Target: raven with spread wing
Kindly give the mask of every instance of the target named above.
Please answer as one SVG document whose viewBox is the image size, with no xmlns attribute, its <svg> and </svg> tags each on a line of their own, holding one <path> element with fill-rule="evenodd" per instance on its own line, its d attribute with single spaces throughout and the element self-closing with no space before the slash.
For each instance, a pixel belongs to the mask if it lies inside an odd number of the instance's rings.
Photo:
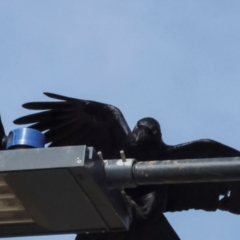
<svg viewBox="0 0 240 240">
<path fill-rule="evenodd" d="M 182 159 L 199 158 L 224 157 L 233 157 L 240 156 L 240 152 L 232 148 L 215 141 L 206 139 L 190 142 L 173 146 L 165 144 L 162 139 L 161 129 L 159 124 L 154 118 L 144 118 L 138 121 L 133 131 L 131 131 L 123 115 L 119 109 L 111 105 L 92 101 L 76 99 L 50 93 L 45 93 L 48 97 L 62 101 L 40 102 L 25 103 L 22 107 L 33 110 L 45 110 L 43 111 L 22 117 L 15 120 L 14 123 L 19 124 L 32 124 L 28 127 L 41 131 L 45 131 L 46 142 L 50 143 L 49 147 L 60 146 L 83 145 L 93 146 L 97 151 L 101 151 L 105 159 L 114 159 L 119 158 L 119 151 L 124 150 L 127 158 L 134 158 L 141 161 L 150 160 Z M 164 186 L 142 186 L 135 189 L 130 189 L 126 191 L 142 208 L 145 213 L 145 217 L 149 219 L 154 215 L 169 211 L 179 211 L 191 209 L 201 209 L 209 211 L 214 211 L 218 209 L 229 211 L 233 213 L 240 214 L 240 207 L 238 203 L 240 199 L 240 188 L 239 183 L 235 182 L 229 183 L 210 183 L 180 184 Z M 218 200 L 222 194 L 224 198 Z"/>
</svg>

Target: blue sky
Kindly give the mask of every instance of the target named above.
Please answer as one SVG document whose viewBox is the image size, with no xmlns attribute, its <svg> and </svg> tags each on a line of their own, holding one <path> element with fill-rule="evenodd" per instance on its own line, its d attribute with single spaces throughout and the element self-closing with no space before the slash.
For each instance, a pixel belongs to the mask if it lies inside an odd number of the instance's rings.
<svg viewBox="0 0 240 240">
<path fill-rule="evenodd" d="M 175 144 L 203 138 L 211 138 L 240 150 L 240 108 L 239 104 L 240 100 L 240 1 L 178 1 L 140 0 L 126 1 L 80 1 L 74 0 L 70 1 L 54 0 L 50 1 L 14 0 L 0 0 L 0 7 L 0 110 L 6 133 L 17 127 L 11 121 L 30 112 L 20 107 L 24 102 L 48 99 L 41 93 L 46 91 L 74 97 L 110 103 L 121 109 L 131 129 L 140 118 L 150 116 L 158 119 L 161 125 L 164 141 L 169 144 Z M 217 211 L 211 214 L 200 210 L 165 214 L 181 239 L 219 239 L 240 239 L 240 217 L 229 213 Z M 74 234 L 64 236 L 52 236 L 18 239 L 55 240 L 74 240 Z"/>
</svg>

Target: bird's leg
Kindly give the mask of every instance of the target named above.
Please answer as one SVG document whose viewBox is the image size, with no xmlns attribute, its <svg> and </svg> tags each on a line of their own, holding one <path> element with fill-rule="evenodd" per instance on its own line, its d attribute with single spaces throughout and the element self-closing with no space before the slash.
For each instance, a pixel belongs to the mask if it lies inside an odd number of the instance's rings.
<svg viewBox="0 0 240 240">
<path fill-rule="evenodd" d="M 144 218 L 147 219 L 153 214 L 157 211 L 158 212 L 164 212 L 166 206 L 167 200 L 167 188 L 164 186 L 160 186 L 160 189 L 157 189 L 154 191 L 147 193 L 141 197 L 139 198 L 138 202 L 139 202 L 138 206 L 142 209 L 142 211 L 144 214 Z"/>
<path fill-rule="evenodd" d="M 154 204 L 155 206 L 156 200 L 157 192 L 151 192 L 143 196 L 139 199 L 139 204 L 142 211 L 144 215 L 144 217 L 142 218 L 146 219 L 152 214 L 153 210 L 154 208 L 155 210 Z"/>
<path fill-rule="evenodd" d="M 132 209 L 134 209 L 136 211 L 137 215 L 141 217 L 141 218 L 145 218 L 144 215 L 143 211 L 142 210 L 132 198 L 128 195 L 127 194 L 123 188 L 121 192 L 121 193 L 124 199 L 127 204 L 128 207 L 127 208 L 130 218 L 130 220 L 131 222 L 133 218 Z"/>
<path fill-rule="evenodd" d="M 165 208 L 167 200 L 167 188 L 162 186 L 156 187 L 158 186 L 154 186 L 155 189 L 151 191 L 147 191 L 147 192 L 140 196 L 135 196 L 136 200 L 132 200 L 134 199 L 128 194 L 123 189 L 122 193 L 124 197 L 124 198 L 129 205 L 131 210 L 134 210 L 136 215 L 138 219 L 143 219 L 141 220 L 147 219 L 155 212 L 163 212 Z"/>
</svg>

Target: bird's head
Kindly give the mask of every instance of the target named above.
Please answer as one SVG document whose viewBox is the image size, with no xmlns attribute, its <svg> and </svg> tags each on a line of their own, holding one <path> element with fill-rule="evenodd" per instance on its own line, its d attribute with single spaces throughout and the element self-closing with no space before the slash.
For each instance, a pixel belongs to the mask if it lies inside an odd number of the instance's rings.
<svg viewBox="0 0 240 240">
<path fill-rule="evenodd" d="M 151 118 L 144 118 L 140 120 L 139 120 L 133 130 L 131 136 L 130 140 L 132 145 L 136 144 L 138 145 L 142 143 L 146 144 L 147 143 L 159 143 L 162 141 L 161 138 L 161 131 L 160 124 L 155 119 Z"/>
</svg>

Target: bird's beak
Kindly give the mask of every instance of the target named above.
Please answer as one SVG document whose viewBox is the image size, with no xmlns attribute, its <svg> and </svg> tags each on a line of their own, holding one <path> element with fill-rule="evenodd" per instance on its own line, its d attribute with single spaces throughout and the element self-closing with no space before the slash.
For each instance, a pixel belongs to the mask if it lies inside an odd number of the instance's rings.
<svg viewBox="0 0 240 240">
<path fill-rule="evenodd" d="M 135 130 L 134 130 L 132 134 L 132 141 L 130 142 L 136 143 L 140 143 L 148 139 L 149 137 L 149 135 L 146 129 L 144 128 L 139 128 Z"/>
</svg>

